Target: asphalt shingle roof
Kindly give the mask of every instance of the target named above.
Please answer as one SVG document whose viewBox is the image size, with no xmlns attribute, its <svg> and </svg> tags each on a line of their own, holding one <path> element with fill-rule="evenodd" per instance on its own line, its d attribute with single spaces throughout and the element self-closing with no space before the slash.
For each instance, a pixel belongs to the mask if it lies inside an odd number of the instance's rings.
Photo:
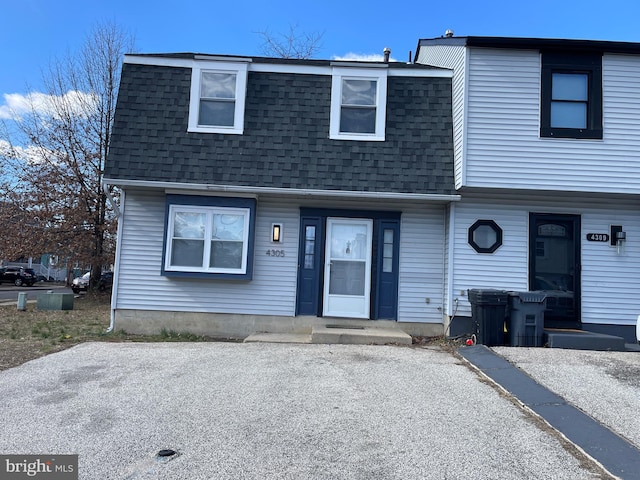
<svg viewBox="0 0 640 480">
<path fill-rule="evenodd" d="M 330 110 L 331 77 L 327 75 L 258 72 L 250 71 L 248 75 L 244 135 L 187 132 L 191 71 L 187 68 L 126 63 L 123 68 L 113 132 L 105 172 L 105 178 L 114 179 L 263 187 L 382 192 L 454 194 L 451 104 L 451 78 L 388 76 L 386 142 L 332 140 L 328 138 Z"/>
</svg>

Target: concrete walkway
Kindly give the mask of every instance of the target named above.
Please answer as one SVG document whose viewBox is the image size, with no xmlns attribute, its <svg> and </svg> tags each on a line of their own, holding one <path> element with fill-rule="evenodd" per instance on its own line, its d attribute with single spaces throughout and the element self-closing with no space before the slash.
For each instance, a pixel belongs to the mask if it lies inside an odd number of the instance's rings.
<svg viewBox="0 0 640 480">
<path fill-rule="evenodd" d="M 611 473 L 620 478 L 631 479 L 640 478 L 640 433 L 633 425 L 637 427 L 640 405 L 640 352 L 590 352 L 552 349 L 495 347 L 490 349 L 482 345 L 460 348 L 459 353 L 476 368 L 544 420 Z M 581 405 L 580 409 L 532 378 L 525 370 L 531 370 L 531 364 L 541 356 L 556 359 L 543 370 L 534 368 L 540 381 L 550 384 Z M 618 381 L 607 381 L 612 375 L 606 371 L 598 371 L 596 364 L 611 366 L 616 357 L 622 364 L 623 377 L 618 376 Z M 608 413 L 604 415 L 593 405 L 602 400 L 603 396 L 609 398 Z M 598 379 L 591 383 L 592 387 L 577 397 L 575 391 L 581 389 L 580 384 L 587 384 L 587 377 Z M 584 374 L 567 375 L 572 366 L 579 364 Z M 617 418 L 626 424 L 627 428 L 608 419 Z M 563 387 L 556 380 L 561 376 Z M 629 392 L 630 383 L 634 392 Z"/>
</svg>

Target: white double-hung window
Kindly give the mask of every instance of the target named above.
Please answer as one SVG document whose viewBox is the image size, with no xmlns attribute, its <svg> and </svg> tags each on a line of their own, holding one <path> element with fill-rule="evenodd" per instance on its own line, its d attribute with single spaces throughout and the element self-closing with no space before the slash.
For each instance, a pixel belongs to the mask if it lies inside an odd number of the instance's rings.
<svg viewBox="0 0 640 480">
<path fill-rule="evenodd" d="M 204 64 L 198 64 L 192 70 L 189 122 L 188 130 L 194 132 L 242 134 L 244 126 L 244 115 L 247 75 L 247 63 L 208 62 Z"/>
<path fill-rule="evenodd" d="M 247 275 L 251 244 L 251 207 L 231 207 L 216 205 L 194 205 L 174 203 L 168 205 L 167 216 L 164 266 L 163 270 L 167 275 L 173 272 L 236 275 Z"/>
<path fill-rule="evenodd" d="M 332 84 L 330 130 L 330 139 L 358 140 L 385 141 L 387 82 L 387 68 L 356 68 L 334 67 L 332 75 Z"/>
</svg>

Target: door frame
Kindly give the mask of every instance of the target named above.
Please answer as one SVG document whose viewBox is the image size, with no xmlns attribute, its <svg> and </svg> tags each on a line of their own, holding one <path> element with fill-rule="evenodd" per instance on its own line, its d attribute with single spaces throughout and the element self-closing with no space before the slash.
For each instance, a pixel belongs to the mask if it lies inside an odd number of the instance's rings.
<svg viewBox="0 0 640 480">
<path fill-rule="evenodd" d="M 537 224 L 540 220 L 552 222 L 556 221 L 570 224 L 573 237 L 573 316 L 562 320 L 552 319 L 548 321 L 545 317 L 545 326 L 551 328 L 566 328 L 581 329 L 581 220 L 581 216 L 577 214 L 569 214 L 547 213 L 529 212 L 529 270 L 528 274 L 529 290 L 535 289 L 536 263 L 536 240 L 538 239 Z"/>
<path fill-rule="evenodd" d="M 401 211 L 350 210 L 333 208 L 300 207 L 300 228 L 298 254 L 298 269 L 296 293 L 296 315 L 310 315 L 323 317 L 324 263 L 326 232 L 326 218 L 333 217 L 373 220 L 371 264 L 371 287 L 369 319 L 397 320 L 398 304 L 400 225 Z M 391 272 L 384 272 L 382 268 L 382 258 L 384 254 L 384 242 L 380 239 L 384 229 L 394 229 L 394 234 L 392 266 Z M 306 227 L 314 227 L 317 236 L 312 242 L 307 242 L 305 238 Z M 308 255 L 305 262 L 305 250 L 311 250 L 312 255 Z"/>
</svg>

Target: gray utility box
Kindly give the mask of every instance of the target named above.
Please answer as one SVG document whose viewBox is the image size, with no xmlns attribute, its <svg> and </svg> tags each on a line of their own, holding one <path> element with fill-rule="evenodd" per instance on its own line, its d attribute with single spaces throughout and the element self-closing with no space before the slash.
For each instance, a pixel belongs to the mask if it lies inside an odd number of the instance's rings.
<svg viewBox="0 0 640 480">
<path fill-rule="evenodd" d="M 57 293 L 47 292 L 49 293 L 39 294 L 37 298 L 37 310 L 73 310 L 74 296 L 72 293 Z"/>
<path fill-rule="evenodd" d="M 538 347 L 543 346 L 544 336 L 544 312 L 546 308 L 546 294 L 538 292 L 509 292 L 509 307 L 510 315 L 509 330 L 510 346 L 529 346 Z"/>
<path fill-rule="evenodd" d="M 468 292 L 468 298 L 472 307 L 472 317 L 477 326 L 476 339 L 476 343 L 488 346 L 497 346 L 505 344 L 504 333 L 504 328 L 509 295 L 508 291 L 494 290 L 470 289 Z"/>
</svg>

